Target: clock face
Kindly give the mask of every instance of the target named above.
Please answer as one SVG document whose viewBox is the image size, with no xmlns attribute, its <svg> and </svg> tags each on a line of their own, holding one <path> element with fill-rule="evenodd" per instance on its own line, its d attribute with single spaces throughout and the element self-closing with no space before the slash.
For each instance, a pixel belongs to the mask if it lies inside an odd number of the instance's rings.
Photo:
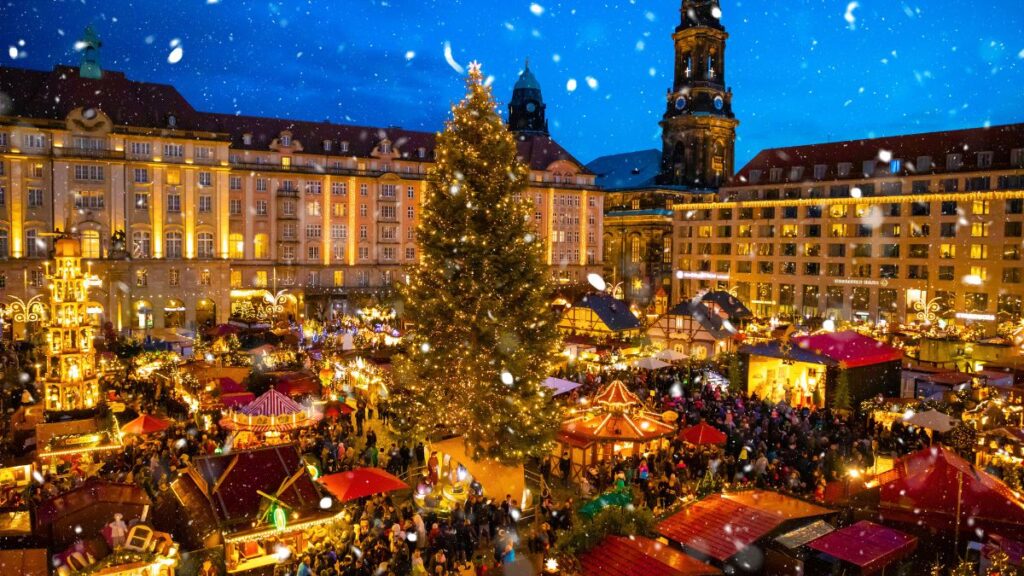
<svg viewBox="0 0 1024 576">
<path fill-rule="evenodd" d="M 684 110 L 687 105 L 687 99 L 683 96 L 679 96 L 675 101 L 675 108 L 678 110 Z"/>
<path fill-rule="evenodd" d="M 714 99 L 714 106 L 716 110 L 722 110 L 724 106 L 724 99 L 720 96 L 716 96 Z"/>
<path fill-rule="evenodd" d="M 536 109 L 536 104 L 532 102 L 528 102 L 526 106 L 526 110 L 531 113 L 535 111 Z"/>
</svg>

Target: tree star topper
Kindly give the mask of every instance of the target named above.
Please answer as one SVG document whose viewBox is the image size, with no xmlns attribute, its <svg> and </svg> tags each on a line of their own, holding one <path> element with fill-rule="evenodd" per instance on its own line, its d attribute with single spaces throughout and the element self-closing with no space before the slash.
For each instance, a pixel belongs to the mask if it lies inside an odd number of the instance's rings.
<svg viewBox="0 0 1024 576">
<path fill-rule="evenodd" d="M 482 66 L 480 62 L 474 60 L 468 64 L 468 70 L 470 75 L 472 76 L 479 77 L 483 75 L 481 70 Z"/>
</svg>

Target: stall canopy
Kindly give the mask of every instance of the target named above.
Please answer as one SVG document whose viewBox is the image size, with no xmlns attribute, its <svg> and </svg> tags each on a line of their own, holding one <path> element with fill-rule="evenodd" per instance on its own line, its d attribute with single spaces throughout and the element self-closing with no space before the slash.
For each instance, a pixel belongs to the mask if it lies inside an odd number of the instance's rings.
<svg viewBox="0 0 1024 576">
<path fill-rule="evenodd" d="M 793 346 L 827 357 L 837 362 L 844 368 L 853 368 L 903 360 L 903 351 L 853 331 L 843 331 L 841 332 L 816 334 L 811 336 L 797 337 L 792 339 Z"/>
<path fill-rule="evenodd" d="M 543 383 L 546 388 L 553 391 L 553 396 L 558 396 L 570 392 L 582 385 L 579 383 L 564 379 L 553 377 L 547 377 Z"/>
<path fill-rule="evenodd" d="M 797 499 L 773 492 L 757 490 L 724 494 L 714 494 L 687 507 L 658 524 L 657 531 L 664 536 L 701 555 L 724 562 L 791 520 L 822 517 L 833 511 Z"/>
<path fill-rule="evenodd" d="M 618 536 L 608 536 L 595 547 L 583 555 L 579 560 L 582 568 L 582 573 L 588 576 L 708 576 L 721 574 L 720 570 L 651 539 L 641 537 L 629 538 Z"/>
<path fill-rule="evenodd" d="M 657 359 L 669 362 L 674 362 L 686 359 L 688 356 L 684 354 L 673 349 L 666 349 L 657 353 L 654 357 Z"/>
<path fill-rule="evenodd" d="M 691 444 L 700 445 L 709 445 L 713 444 L 718 445 L 725 444 L 727 440 L 726 434 L 717 429 L 703 422 L 682 430 L 679 435 L 680 439 Z"/>
<path fill-rule="evenodd" d="M 635 361 L 633 365 L 637 368 L 648 370 L 656 370 L 668 367 L 670 366 L 670 364 L 656 358 L 645 358 Z"/>
<path fill-rule="evenodd" d="M 152 416 L 147 414 L 143 414 L 131 421 L 120 427 L 122 434 L 145 435 L 162 431 L 168 428 L 172 424 L 169 420 L 162 418 Z"/>
<path fill-rule="evenodd" d="M 892 528 L 867 521 L 861 521 L 848 527 L 835 531 L 809 543 L 808 547 L 860 568 L 862 574 L 872 574 L 880 572 L 887 566 L 913 553 L 917 546 L 917 538 Z"/>
<path fill-rule="evenodd" d="M 333 495 L 341 501 L 345 502 L 367 496 L 406 489 L 410 487 L 396 477 L 380 468 L 357 468 L 352 470 L 323 476 L 318 481 Z"/>
<path fill-rule="evenodd" d="M 923 412 L 915 413 L 907 417 L 903 418 L 905 424 L 927 429 L 942 433 L 952 430 L 958 422 L 960 421 L 934 409 Z"/>
<path fill-rule="evenodd" d="M 524 469 L 522 465 L 514 466 L 508 466 L 491 459 L 483 459 L 476 461 L 472 459 L 466 449 L 463 437 L 455 437 L 432 443 L 430 448 L 450 457 L 465 468 L 474 479 L 481 484 L 487 496 L 496 500 L 503 500 L 506 494 L 510 494 L 515 500 L 521 500 L 525 485 Z"/>
<path fill-rule="evenodd" d="M 971 465 L 946 447 L 930 447 L 904 457 L 895 462 L 893 469 L 878 476 L 869 482 L 869 486 L 880 486 L 880 501 L 879 508 L 882 519 L 915 524 L 922 522 L 934 529 L 953 530 L 958 525 L 956 511 L 960 510 L 959 524 L 961 531 L 972 533 L 977 529 L 1015 539 L 1024 539 L 1024 501 L 1004 483 Z"/>
</svg>

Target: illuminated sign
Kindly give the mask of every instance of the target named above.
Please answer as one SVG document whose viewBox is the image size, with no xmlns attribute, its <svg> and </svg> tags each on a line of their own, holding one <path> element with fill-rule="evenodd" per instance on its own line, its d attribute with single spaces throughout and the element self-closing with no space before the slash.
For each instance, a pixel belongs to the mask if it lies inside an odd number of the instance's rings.
<svg viewBox="0 0 1024 576">
<path fill-rule="evenodd" d="M 856 279 L 836 279 L 833 284 L 840 285 L 867 286 L 888 286 L 888 280 Z"/>
<path fill-rule="evenodd" d="M 677 279 L 713 280 L 729 280 L 729 274 L 720 274 L 708 272 L 688 272 L 679 270 L 675 274 Z"/>
<path fill-rule="evenodd" d="M 954 315 L 958 319 L 964 320 L 985 321 L 995 321 L 996 319 L 995 315 L 989 314 L 969 313 L 965 313 L 959 312 Z"/>
</svg>

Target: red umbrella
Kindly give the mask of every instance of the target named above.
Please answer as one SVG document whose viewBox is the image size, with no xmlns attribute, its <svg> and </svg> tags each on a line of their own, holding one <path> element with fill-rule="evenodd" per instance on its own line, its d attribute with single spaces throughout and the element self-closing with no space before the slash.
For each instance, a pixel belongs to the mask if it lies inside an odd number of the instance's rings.
<svg viewBox="0 0 1024 576">
<path fill-rule="evenodd" d="M 679 437 L 684 441 L 695 445 L 718 444 L 724 444 L 727 440 L 727 436 L 719 430 L 703 422 L 685 429 L 680 432 Z"/>
<path fill-rule="evenodd" d="M 318 481 L 333 495 L 340 501 L 344 502 L 371 495 L 400 490 L 410 488 L 403 481 L 382 469 L 369 467 L 322 476 Z"/>
<path fill-rule="evenodd" d="M 129 434 L 144 435 L 163 431 L 171 425 L 171 421 L 164 419 L 155 417 L 147 414 L 144 414 L 131 421 L 121 427 L 122 434 Z"/>
<path fill-rule="evenodd" d="M 342 415 L 350 415 L 355 410 L 350 406 L 343 402 L 328 402 L 325 412 L 325 416 L 329 418 L 337 418 Z"/>
</svg>

